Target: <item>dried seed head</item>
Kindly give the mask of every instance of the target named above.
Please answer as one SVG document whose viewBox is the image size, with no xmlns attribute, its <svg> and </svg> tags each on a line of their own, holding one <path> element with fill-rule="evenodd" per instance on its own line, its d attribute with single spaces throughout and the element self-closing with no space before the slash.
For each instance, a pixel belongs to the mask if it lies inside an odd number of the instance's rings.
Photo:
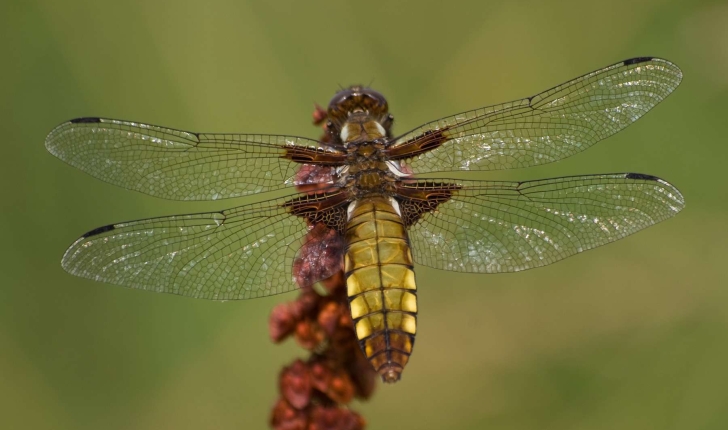
<svg viewBox="0 0 728 430">
<path fill-rule="evenodd" d="M 338 327 L 338 323 L 342 312 L 342 305 L 333 301 L 329 301 L 322 306 L 317 318 L 317 321 L 319 325 L 329 337 L 333 335 L 335 331 Z"/>
<path fill-rule="evenodd" d="M 319 406 L 315 406 L 311 414 L 311 418 L 308 430 L 362 430 L 365 425 L 364 419 L 357 413 L 345 408 L 335 407 Z"/>
<path fill-rule="evenodd" d="M 314 125 L 321 125 L 327 117 L 327 111 L 319 105 L 315 103 L 313 115 L 312 116 Z"/>
<path fill-rule="evenodd" d="M 295 257 L 293 265 L 294 277 L 302 291 L 294 302 L 277 305 L 272 311 L 269 321 L 269 333 L 274 342 L 279 342 L 292 335 L 301 346 L 312 353 L 307 361 L 297 360 L 281 371 L 279 379 L 280 398 L 272 411 L 271 426 L 277 430 L 362 430 L 365 426 L 365 419 L 345 406 L 355 397 L 366 399 L 371 396 L 376 385 L 377 375 L 361 351 L 354 331 L 349 309 L 343 266 L 344 242 L 338 234 L 322 225 L 312 225 L 304 241 L 304 245 Z M 299 192 L 314 193 L 331 181 L 333 172 L 330 167 L 303 165 L 296 174 L 295 183 Z M 321 296 L 309 287 L 315 281 L 319 281 L 329 295 Z M 315 111 L 314 121 L 324 122 Z"/>
<path fill-rule="evenodd" d="M 324 331 L 320 328 L 316 322 L 308 319 L 299 322 L 296 326 L 294 336 L 298 344 L 302 347 L 308 350 L 314 350 L 324 341 L 325 335 Z"/>
<path fill-rule="evenodd" d="M 308 424 L 308 413 L 301 410 L 296 409 L 283 399 L 279 399 L 272 411 L 270 423 L 272 428 L 276 430 L 307 430 Z"/>
<path fill-rule="evenodd" d="M 291 334 L 296 327 L 297 319 L 294 314 L 291 305 L 287 303 L 276 305 L 271 313 L 269 319 L 269 333 L 272 340 L 277 343 L 283 340 Z"/>
<path fill-rule="evenodd" d="M 302 360 L 296 360 L 292 365 L 283 369 L 280 375 L 279 384 L 280 390 L 285 400 L 296 409 L 304 409 L 309 403 L 311 399 L 311 395 L 312 387 L 310 374 L 307 366 Z"/>
</svg>

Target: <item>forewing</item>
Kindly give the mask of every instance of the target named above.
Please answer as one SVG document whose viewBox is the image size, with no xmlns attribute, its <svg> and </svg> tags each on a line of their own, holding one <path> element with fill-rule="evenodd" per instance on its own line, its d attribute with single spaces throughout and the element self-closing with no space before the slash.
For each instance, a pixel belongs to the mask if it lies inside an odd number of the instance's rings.
<svg viewBox="0 0 728 430">
<path fill-rule="evenodd" d="M 309 229 L 305 218 L 291 215 L 288 203 L 294 199 L 290 197 L 229 209 L 223 211 L 155 218 L 115 224 L 96 229 L 79 238 L 65 253 L 61 264 L 69 273 L 94 280 L 140 289 L 215 300 L 249 299 L 295 290 L 292 268 L 296 252 L 302 244 Z M 313 204 L 325 198 L 318 196 L 295 195 L 298 204 L 308 200 Z"/>
<path fill-rule="evenodd" d="M 401 186 L 442 196 L 452 195 L 449 200 L 439 203 L 434 211 L 425 213 L 409 230 L 414 259 L 418 263 L 438 269 L 465 272 L 490 273 L 513 272 L 547 265 L 583 251 L 615 241 L 673 216 L 684 207 L 683 197 L 677 189 L 661 179 L 647 175 L 629 173 L 567 177 L 525 182 L 501 182 L 440 180 L 450 186 L 425 181 Z M 405 201 L 400 204 L 406 216 L 409 204 Z"/>
<path fill-rule="evenodd" d="M 196 133 L 127 121 L 97 118 L 82 118 L 64 123 L 55 128 L 46 139 L 46 147 L 52 154 L 91 175 L 110 183 L 158 197 L 176 200 L 216 200 L 279 189 L 294 184 L 293 178 L 301 163 L 329 165 L 343 159 L 343 155 L 332 149 L 320 147 L 317 141 L 299 137 L 255 134 L 224 134 Z"/>
<path fill-rule="evenodd" d="M 671 93 L 680 83 L 682 76 L 680 69 L 669 61 L 657 58 L 633 58 L 590 73 L 531 97 L 461 113 L 426 124 L 402 136 L 387 150 L 391 159 L 404 160 L 417 173 L 465 170 L 494 170 L 529 167 L 561 160 L 584 150 L 601 140 L 621 130 L 637 120 Z"/>
</svg>

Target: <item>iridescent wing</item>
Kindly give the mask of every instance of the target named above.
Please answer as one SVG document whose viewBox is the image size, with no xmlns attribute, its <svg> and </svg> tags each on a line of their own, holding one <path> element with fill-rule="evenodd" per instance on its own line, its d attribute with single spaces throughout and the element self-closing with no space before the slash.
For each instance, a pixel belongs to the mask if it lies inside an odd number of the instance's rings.
<svg viewBox="0 0 728 430">
<path fill-rule="evenodd" d="M 296 169 L 304 163 L 328 166 L 342 164 L 344 155 L 334 149 L 321 147 L 317 141 L 305 138 L 279 135 L 194 133 L 134 122 L 97 118 L 82 118 L 62 123 L 46 137 L 46 147 L 55 156 L 101 180 L 158 197 L 176 200 L 215 200 L 274 190 L 293 185 Z"/>
<path fill-rule="evenodd" d="M 309 229 L 308 216 L 326 217 L 326 213 L 346 213 L 346 206 L 337 190 L 327 194 L 305 195 L 297 194 L 292 196 L 215 212 L 154 218 L 108 225 L 88 232 L 69 247 L 62 260 L 62 266 L 71 274 L 95 280 L 134 288 L 216 300 L 250 299 L 290 291 L 298 287 L 294 283 L 293 263 Z M 331 273 L 315 272 L 319 279 L 313 279 L 311 272 L 304 275 L 311 284 L 339 270 L 338 264 Z M 306 207 L 326 207 L 314 214 L 304 214 Z"/>
<path fill-rule="evenodd" d="M 417 173 L 465 170 L 493 170 L 528 167 L 558 161 L 582 151 L 599 141 L 623 129 L 638 119 L 670 94 L 680 83 L 682 76 L 681 70 L 669 61 L 657 58 L 633 58 L 590 73 L 531 97 L 461 113 L 423 125 L 396 139 L 386 152 L 392 160 L 402 160 Z"/>
<path fill-rule="evenodd" d="M 401 195 L 410 196 L 399 201 L 405 223 L 411 224 L 409 235 L 415 262 L 438 269 L 465 272 L 488 273 L 514 272 L 547 265 L 575 254 L 615 241 L 673 216 L 684 207 L 683 197 L 677 189 L 661 179 L 647 175 L 630 173 L 566 177 L 524 182 L 466 181 L 436 179 L 400 184 Z"/>
</svg>

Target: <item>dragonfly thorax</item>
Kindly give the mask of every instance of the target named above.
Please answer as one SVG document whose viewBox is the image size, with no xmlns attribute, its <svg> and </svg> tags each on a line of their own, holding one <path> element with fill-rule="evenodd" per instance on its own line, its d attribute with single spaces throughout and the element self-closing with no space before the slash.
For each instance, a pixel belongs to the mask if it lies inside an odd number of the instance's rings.
<svg viewBox="0 0 728 430">
<path fill-rule="evenodd" d="M 361 143 L 366 143 L 384 138 L 386 137 L 386 131 L 382 125 L 377 121 L 364 112 L 355 111 L 352 115 L 343 125 L 341 129 L 340 136 L 341 141 L 347 149 L 357 146 Z"/>
<path fill-rule="evenodd" d="M 390 170 L 387 164 L 383 160 L 369 159 L 364 159 L 349 166 L 346 184 L 350 191 L 357 199 L 368 195 L 377 194 L 381 194 L 390 195 L 396 177 Z"/>
</svg>

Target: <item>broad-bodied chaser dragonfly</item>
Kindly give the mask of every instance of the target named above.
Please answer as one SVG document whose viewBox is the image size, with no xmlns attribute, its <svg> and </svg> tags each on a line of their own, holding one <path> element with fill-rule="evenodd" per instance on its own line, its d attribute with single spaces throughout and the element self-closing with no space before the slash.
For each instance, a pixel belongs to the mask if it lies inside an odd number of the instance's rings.
<svg viewBox="0 0 728 430">
<path fill-rule="evenodd" d="M 677 65 L 660 58 L 633 58 L 584 75 L 531 97 L 447 116 L 395 137 L 392 130 L 393 118 L 382 94 L 358 85 L 337 92 L 326 110 L 326 138 L 319 140 L 284 135 L 195 133 L 128 121 L 99 118 L 80 118 L 60 124 L 46 138 L 46 149 L 62 160 L 104 181 L 157 197 L 178 200 L 217 200 L 297 186 L 299 191 L 286 196 L 220 211 L 162 217 L 113 224 L 91 230 L 71 245 L 61 260 L 65 270 L 78 276 L 134 288 L 216 300 L 252 299 L 307 287 L 340 271 L 341 264 L 322 265 L 315 256 L 334 251 L 344 268 L 351 313 L 361 348 L 385 382 L 397 381 L 412 351 L 416 329 L 417 302 L 414 263 L 449 271 L 481 273 L 514 272 L 539 267 L 619 239 L 677 214 L 684 206 L 683 197 L 674 186 L 652 175 L 629 173 L 572 176 L 521 182 L 417 178 L 414 174 L 523 168 L 562 160 L 629 126 L 671 93 L 679 85 L 682 75 Z M 303 240 L 315 227 L 325 231 L 314 240 Z"/>
</svg>

